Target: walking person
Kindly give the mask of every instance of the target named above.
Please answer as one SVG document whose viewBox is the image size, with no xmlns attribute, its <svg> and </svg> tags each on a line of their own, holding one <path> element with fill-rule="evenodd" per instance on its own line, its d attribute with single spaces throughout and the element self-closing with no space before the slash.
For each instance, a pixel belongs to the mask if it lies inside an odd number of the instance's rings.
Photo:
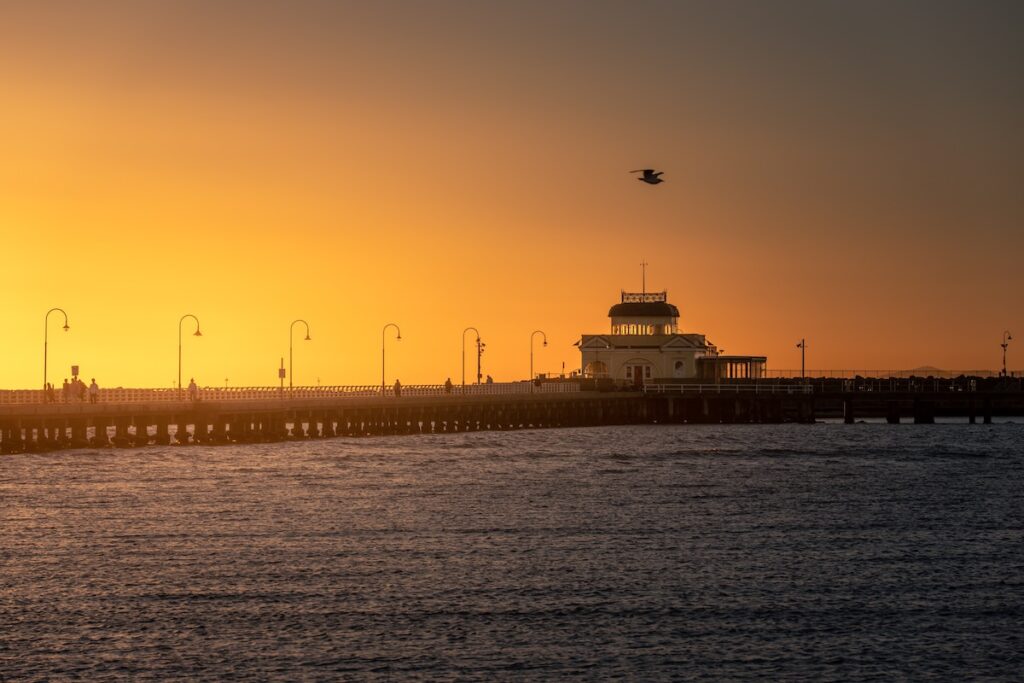
<svg viewBox="0 0 1024 683">
<path fill-rule="evenodd" d="M 99 392 L 99 388 L 95 378 L 92 378 L 91 383 L 89 386 L 89 401 L 94 404 L 98 402 Z"/>
<path fill-rule="evenodd" d="M 198 400 L 198 388 L 193 378 L 191 378 L 188 387 L 188 395 L 190 400 L 194 402 Z"/>
<path fill-rule="evenodd" d="M 76 398 L 78 402 L 85 402 L 87 397 L 87 387 L 83 380 L 76 377 L 74 380 L 75 384 Z"/>
<path fill-rule="evenodd" d="M 400 382 L 397 378 L 394 385 L 394 394 L 397 399 L 401 396 L 401 391 L 402 387 Z"/>
<path fill-rule="evenodd" d="M 446 394 L 450 394 L 452 393 L 453 385 L 452 380 L 451 382 L 450 376 L 446 381 L 444 385 L 445 391 Z"/>
<path fill-rule="evenodd" d="M 71 397 L 71 386 L 66 377 L 63 382 L 62 393 L 62 400 L 65 404 L 69 402 Z"/>
</svg>

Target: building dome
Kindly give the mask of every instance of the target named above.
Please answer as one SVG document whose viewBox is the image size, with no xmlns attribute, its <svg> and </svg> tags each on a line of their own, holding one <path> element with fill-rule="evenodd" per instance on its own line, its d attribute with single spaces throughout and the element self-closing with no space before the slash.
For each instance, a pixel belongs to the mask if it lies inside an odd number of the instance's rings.
<svg viewBox="0 0 1024 683">
<path fill-rule="evenodd" d="M 679 312 L 676 306 L 663 301 L 661 302 L 624 302 L 613 305 L 609 311 L 608 317 L 660 317 L 679 318 Z"/>
<path fill-rule="evenodd" d="M 679 315 L 677 307 L 667 302 L 667 293 L 634 293 L 622 292 L 621 302 L 612 306 L 609 311 L 611 322 L 611 334 L 616 335 L 667 335 L 677 333 L 677 322 Z"/>
</svg>

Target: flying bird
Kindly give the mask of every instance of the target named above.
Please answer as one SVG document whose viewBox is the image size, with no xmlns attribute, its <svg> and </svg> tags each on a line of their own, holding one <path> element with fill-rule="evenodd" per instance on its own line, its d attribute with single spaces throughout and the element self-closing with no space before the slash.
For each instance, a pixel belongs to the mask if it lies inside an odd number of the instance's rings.
<svg viewBox="0 0 1024 683">
<path fill-rule="evenodd" d="M 653 169 L 639 169 L 637 170 L 630 171 L 630 173 L 641 173 L 644 175 L 637 180 L 653 185 L 664 182 L 660 177 L 663 172 L 657 172 Z"/>
</svg>

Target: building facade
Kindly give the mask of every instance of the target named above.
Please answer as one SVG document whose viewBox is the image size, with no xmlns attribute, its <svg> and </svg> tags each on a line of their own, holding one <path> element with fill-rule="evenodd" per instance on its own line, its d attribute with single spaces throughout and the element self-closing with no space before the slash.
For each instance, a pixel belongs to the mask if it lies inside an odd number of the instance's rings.
<svg viewBox="0 0 1024 683">
<path fill-rule="evenodd" d="M 649 293 L 622 292 L 620 303 L 613 305 L 609 312 L 610 334 L 584 335 L 578 343 L 582 356 L 581 370 L 584 377 L 614 380 L 618 383 L 637 386 L 655 382 L 688 381 L 696 380 L 717 382 L 726 379 L 757 379 L 763 376 L 766 360 L 765 356 L 724 356 L 703 334 L 679 332 L 679 310 L 667 301 L 667 292 Z"/>
</svg>

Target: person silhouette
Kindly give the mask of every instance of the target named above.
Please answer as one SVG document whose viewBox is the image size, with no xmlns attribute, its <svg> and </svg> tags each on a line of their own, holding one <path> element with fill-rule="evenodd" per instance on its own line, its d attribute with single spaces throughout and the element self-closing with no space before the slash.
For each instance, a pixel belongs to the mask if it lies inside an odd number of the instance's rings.
<svg viewBox="0 0 1024 683">
<path fill-rule="evenodd" d="M 89 386 L 89 399 L 90 403 L 97 403 L 99 394 L 99 388 L 95 378 L 92 378 L 91 383 Z"/>
<path fill-rule="evenodd" d="M 400 382 L 397 378 L 394 385 L 394 394 L 396 398 L 401 397 L 401 391 L 402 387 Z"/>
<path fill-rule="evenodd" d="M 198 388 L 195 382 L 194 378 L 190 378 L 190 382 L 188 386 L 188 393 L 190 401 L 196 401 L 198 398 Z"/>
<path fill-rule="evenodd" d="M 451 380 L 449 376 L 446 380 L 446 381 L 444 385 L 446 395 L 452 393 L 453 385 Z"/>
</svg>

